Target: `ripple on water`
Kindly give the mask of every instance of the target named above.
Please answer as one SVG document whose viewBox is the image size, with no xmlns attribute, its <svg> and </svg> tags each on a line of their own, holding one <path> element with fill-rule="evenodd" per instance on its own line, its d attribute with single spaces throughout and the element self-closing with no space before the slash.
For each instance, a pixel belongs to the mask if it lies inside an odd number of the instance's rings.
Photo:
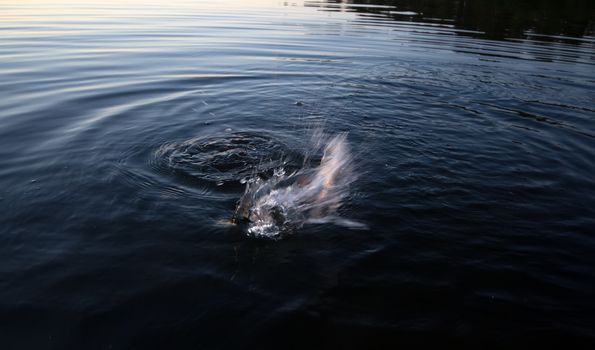
<svg viewBox="0 0 595 350">
<path fill-rule="evenodd" d="M 161 173 L 167 173 L 187 179 L 203 181 L 221 186 L 230 183 L 236 183 L 245 178 L 252 175 L 257 171 L 261 173 L 267 173 L 278 167 L 294 163 L 297 159 L 285 145 L 271 136 L 262 133 L 248 132 L 232 132 L 193 138 L 187 140 L 167 143 L 160 146 L 153 154 L 149 162 L 152 168 Z"/>
</svg>

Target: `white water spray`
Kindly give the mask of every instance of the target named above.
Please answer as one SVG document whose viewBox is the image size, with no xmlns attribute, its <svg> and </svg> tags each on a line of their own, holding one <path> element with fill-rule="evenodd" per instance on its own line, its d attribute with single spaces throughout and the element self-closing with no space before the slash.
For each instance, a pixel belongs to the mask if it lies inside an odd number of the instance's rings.
<svg viewBox="0 0 595 350">
<path fill-rule="evenodd" d="M 311 154 L 317 151 L 326 143 L 320 164 L 316 167 L 307 167 L 308 154 L 302 168 L 290 174 L 280 167 L 270 179 L 264 180 L 257 176 L 246 181 L 246 190 L 239 202 L 234 219 L 244 219 L 248 221 L 248 233 L 255 236 L 275 237 L 284 232 L 288 232 L 307 223 L 326 223 L 330 222 L 352 228 L 365 229 L 365 225 L 338 216 L 337 211 L 349 194 L 350 185 L 356 180 L 353 161 L 347 142 L 347 133 L 342 133 L 331 138 L 318 131 L 313 139 L 313 147 Z"/>
</svg>

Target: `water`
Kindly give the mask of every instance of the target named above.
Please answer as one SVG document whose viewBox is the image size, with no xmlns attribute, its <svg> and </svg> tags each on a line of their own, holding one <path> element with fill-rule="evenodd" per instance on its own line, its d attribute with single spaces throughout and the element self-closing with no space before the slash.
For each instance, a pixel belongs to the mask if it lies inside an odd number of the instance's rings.
<svg viewBox="0 0 595 350">
<path fill-rule="evenodd" d="M 246 183 L 246 189 L 237 205 L 231 224 L 235 224 L 241 220 L 248 222 L 248 233 L 255 237 L 279 238 L 283 235 L 299 230 L 305 223 L 315 223 L 319 224 L 334 223 L 347 227 L 366 229 L 366 225 L 349 220 L 336 215 L 345 198 L 349 196 L 349 190 L 357 178 L 347 140 L 347 133 L 342 133 L 331 138 L 318 131 L 313 138 L 313 144 L 304 157 L 303 166 L 297 170 L 288 173 L 287 166 L 288 160 L 282 160 L 271 176 L 265 177 L 266 169 L 259 165 L 253 167 L 253 173 L 241 181 Z M 311 167 L 309 160 L 318 147 L 325 145 L 319 165 Z"/>
<path fill-rule="evenodd" d="M 594 344 L 595 236 L 595 52 L 594 7 L 591 1 L 422 1 L 359 1 L 352 3 L 253 1 L 19 1 L 3 0 L 0 5 L 0 339 L 4 348 L 204 348 L 338 346 L 353 348 L 438 342 L 508 345 L 577 341 Z M 295 188 L 304 174 L 306 186 L 323 168 L 323 149 L 335 135 L 343 135 L 350 166 L 344 187 L 337 187 L 338 205 L 325 206 L 324 215 L 302 215 L 298 225 L 273 239 L 250 234 L 251 223 L 228 225 L 250 178 L 282 179 L 277 189 Z M 310 142 L 317 129 L 328 134 L 317 147 Z M 315 203 L 322 189 L 318 186 L 306 203 Z"/>
</svg>

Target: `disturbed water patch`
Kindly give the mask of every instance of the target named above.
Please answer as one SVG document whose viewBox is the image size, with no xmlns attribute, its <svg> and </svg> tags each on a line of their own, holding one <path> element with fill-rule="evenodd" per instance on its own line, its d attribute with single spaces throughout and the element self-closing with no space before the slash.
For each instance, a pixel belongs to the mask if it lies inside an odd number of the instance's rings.
<svg viewBox="0 0 595 350">
<path fill-rule="evenodd" d="M 272 177 L 267 178 L 258 174 L 246 180 L 246 189 L 237 206 L 234 220 L 242 219 L 248 222 L 248 234 L 257 237 L 277 238 L 286 233 L 290 233 L 307 223 L 332 223 L 355 229 L 364 229 L 365 225 L 340 216 L 338 212 L 349 195 L 351 185 L 357 178 L 356 168 L 347 141 L 347 133 L 341 133 L 333 137 L 317 131 L 312 139 L 311 146 L 306 149 L 303 166 L 291 172 L 280 166 L 275 170 Z M 310 160 L 315 157 L 322 150 L 320 162 Z"/>
<path fill-rule="evenodd" d="M 244 223 L 248 236 L 277 238 L 287 233 L 291 233 L 305 224 L 333 223 L 351 228 L 362 229 L 365 225 L 340 216 L 339 211 L 349 196 L 351 184 L 357 179 L 356 167 L 347 142 L 347 134 L 343 133 L 332 136 L 316 130 L 308 143 L 300 151 L 289 147 L 274 137 L 262 132 L 233 132 L 216 134 L 163 144 L 153 152 L 150 161 L 154 170 L 194 182 L 208 183 L 216 191 L 236 191 L 238 200 L 234 213 L 231 208 L 229 218 L 218 221 L 226 223 Z M 241 186 L 246 186 L 242 195 Z"/>
<path fill-rule="evenodd" d="M 244 132 L 225 133 L 193 138 L 186 140 L 163 144 L 153 153 L 151 161 L 153 167 L 158 171 L 189 179 L 206 181 L 220 186 L 231 183 L 235 183 L 254 174 L 256 169 L 261 173 L 272 173 L 273 169 L 286 165 L 291 166 L 295 157 L 285 145 L 271 136 L 260 133 Z"/>
</svg>

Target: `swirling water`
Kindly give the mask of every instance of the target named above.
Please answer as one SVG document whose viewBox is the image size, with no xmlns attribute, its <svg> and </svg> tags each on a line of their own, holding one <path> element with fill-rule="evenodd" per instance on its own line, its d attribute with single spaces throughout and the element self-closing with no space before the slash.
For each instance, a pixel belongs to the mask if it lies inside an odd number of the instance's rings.
<svg viewBox="0 0 595 350">
<path fill-rule="evenodd" d="M 0 342 L 7 348 L 226 348 L 249 345 L 298 347 L 332 344 L 350 348 L 448 340 L 478 345 L 574 339 L 593 344 L 595 272 L 595 47 L 593 3 L 575 0 L 571 6 L 545 0 L 533 2 L 433 1 L 278 2 L 273 0 L 227 1 L 77 1 L 7 0 L 0 3 Z M 221 225 L 221 220 L 231 218 L 245 187 L 240 181 L 257 169 L 270 177 L 279 166 L 297 170 L 308 151 L 312 125 L 322 125 L 330 135 L 346 132 L 358 173 L 341 208 L 341 215 L 369 227 L 360 231 L 329 223 L 303 226 L 280 240 L 256 239 L 241 225 Z"/>
</svg>

